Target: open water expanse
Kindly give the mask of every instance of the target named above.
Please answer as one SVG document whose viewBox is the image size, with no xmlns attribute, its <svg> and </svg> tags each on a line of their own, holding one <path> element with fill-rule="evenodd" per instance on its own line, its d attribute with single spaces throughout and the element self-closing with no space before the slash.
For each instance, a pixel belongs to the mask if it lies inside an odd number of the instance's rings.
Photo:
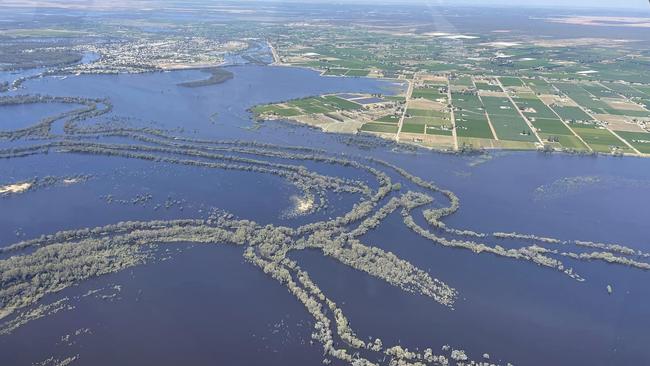
<svg viewBox="0 0 650 366">
<path fill-rule="evenodd" d="M 650 160 L 641 158 L 597 157 L 529 152 L 493 152 L 487 156 L 447 154 L 409 149 L 372 138 L 329 134 L 287 122 L 253 122 L 248 109 L 254 105 L 334 92 L 392 93 L 405 86 L 382 80 L 322 77 L 308 69 L 250 66 L 229 67 L 235 78 L 218 85 L 195 88 L 180 87 L 175 84 L 206 77 L 198 71 L 122 75 L 54 77 L 31 80 L 7 95 L 34 94 L 111 99 L 113 111 L 83 124 L 106 123 L 171 130 L 174 135 L 199 139 L 240 140 L 315 148 L 361 160 L 372 157 L 385 160 L 455 193 L 460 199 L 460 211 L 443 220 L 448 226 L 485 233 L 515 232 L 562 239 L 622 244 L 645 252 L 650 251 Z M 557 271 L 531 263 L 437 245 L 408 230 L 397 211 L 359 240 L 394 253 L 460 292 L 452 310 L 422 295 L 410 294 L 311 249 L 290 254 L 328 296 L 338 304 L 361 339 L 380 337 L 385 343 L 438 350 L 446 344 L 466 351 L 474 360 L 489 352 L 491 362 L 531 365 L 650 365 L 650 291 L 648 271 L 619 265 L 562 259 L 586 279 L 582 283 Z M 80 365 L 213 365 L 319 365 L 323 359 L 321 345 L 310 342 L 314 319 L 286 288 L 243 259 L 242 247 L 180 244 L 158 246 L 154 262 L 88 280 L 42 299 L 48 303 L 68 296 L 73 308 L 30 322 L 8 335 L 0 335 L 0 365 L 30 365 L 53 356 L 62 359 L 76 354 Z M 353 193 L 330 194 L 328 207 L 309 216 L 286 216 L 298 191 L 279 177 L 260 173 L 202 168 L 112 156 L 85 155 L 52 150 L 47 154 L 0 160 L 0 186 L 47 176 L 67 177 L 81 175 L 89 178 L 76 184 L 57 184 L 0 199 L 0 246 L 68 229 L 90 228 L 130 220 L 165 220 L 206 217 L 213 207 L 259 223 L 293 227 L 342 215 L 357 201 Z M 29 126 L 45 116 L 58 114 L 75 106 L 52 104 L 0 107 L 0 130 Z M 370 178 L 348 168 L 306 161 L 305 166 L 331 175 L 366 180 Z M 105 141 L 124 142 L 120 137 L 105 137 Z M 81 296 L 95 289 L 102 289 L 97 295 Z M 0 144 L 3 149 L 17 144 L 5 141 Z M 56 122 L 52 131 L 63 131 Z"/>
</svg>

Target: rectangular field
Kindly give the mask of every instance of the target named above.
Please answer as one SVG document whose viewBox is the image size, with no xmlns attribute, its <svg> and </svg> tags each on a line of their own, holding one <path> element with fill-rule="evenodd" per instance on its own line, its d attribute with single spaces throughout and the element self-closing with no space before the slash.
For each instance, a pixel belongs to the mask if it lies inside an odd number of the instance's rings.
<svg viewBox="0 0 650 366">
<path fill-rule="evenodd" d="M 499 77 L 499 79 L 501 83 L 504 87 L 519 87 L 524 86 L 524 85 L 521 79 L 517 77 Z"/>
<path fill-rule="evenodd" d="M 496 97 L 483 97 L 482 99 L 493 126 L 499 139 L 518 141 L 536 142 L 537 140 L 524 119 L 520 115 L 516 108 L 508 98 Z"/>
<path fill-rule="evenodd" d="M 640 152 L 644 154 L 650 154 L 650 133 L 636 132 L 619 131 L 615 131 L 618 135 L 624 139 Z"/>
<path fill-rule="evenodd" d="M 393 124 L 378 123 L 374 122 L 369 122 L 371 123 L 366 123 L 361 127 L 361 131 L 371 132 L 386 133 L 397 133 L 398 129 L 397 125 Z"/>
<path fill-rule="evenodd" d="M 421 98 L 431 100 L 436 100 L 442 98 L 446 98 L 446 93 L 441 93 L 437 86 L 430 86 L 428 87 L 423 87 L 415 88 L 412 93 L 412 98 Z"/>
<path fill-rule="evenodd" d="M 576 122 L 580 121 L 587 122 L 594 120 L 579 107 L 569 106 L 553 106 L 553 110 L 566 122 Z"/>
<path fill-rule="evenodd" d="M 590 125 L 580 124 L 582 125 L 572 124 L 571 127 L 594 151 L 606 153 L 610 153 L 613 147 L 625 150 L 629 148 L 619 139 L 607 130 L 605 129 Z"/>
<path fill-rule="evenodd" d="M 453 93 L 452 98 L 452 102 L 455 109 L 455 118 L 457 135 L 463 137 L 486 139 L 494 139 L 495 137 L 492 132 L 481 101 L 476 95 L 470 94 Z"/>
</svg>

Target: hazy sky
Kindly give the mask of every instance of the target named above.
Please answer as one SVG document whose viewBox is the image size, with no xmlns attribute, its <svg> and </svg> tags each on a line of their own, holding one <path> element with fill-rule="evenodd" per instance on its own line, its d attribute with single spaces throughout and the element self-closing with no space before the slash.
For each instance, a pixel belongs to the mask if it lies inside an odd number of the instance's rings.
<svg viewBox="0 0 650 366">
<path fill-rule="evenodd" d="M 377 4 L 387 3 L 396 4 L 415 3 L 437 5 L 494 5 L 515 7 L 553 7 L 608 8 L 626 10 L 633 9 L 643 11 L 638 16 L 647 16 L 650 11 L 650 4 L 648 0 L 249 0 L 243 3 L 259 1 L 286 3 L 314 2 L 331 4 L 336 3 L 354 3 Z M 36 7 L 56 4 L 76 7 L 94 7 L 117 6 L 136 7 L 140 4 L 152 4 L 173 2 L 182 4 L 183 0 L 0 0 L 0 7 Z M 194 0 L 209 3 L 220 3 L 220 0 Z M 237 2 L 233 0 L 224 0 L 231 2 Z"/>
<path fill-rule="evenodd" d="M 630 9 L 645 9 L 650 10 L 650 4 L 648 0 L 374 0 L 334 0 L 334 2 L 379 3 L 423 3 L 451 5 L 455 4 L 459 5 L 463 4 L 484 5 L 503 5 L 515 7 L 535 6 L 564 7 L 589 7 L 600 8 L 605 7 L 609 8 Z M 301 0 L 292 0 L 296 2 Z M 320 0 L 311 0 L 317 2 Z"/>
<path fill-rule="evenodd" d="M 540 6 L 561 6 L 565 7 L 569 6 L 582 7 L 610 7 L 623 8 L 621 7 L 630 8 L 645 8 L 650 9 L 650 3 L 646 0 L 569 0 L 527 0 L 523 1 L 511 0 L 491 0 L 475 1 L 467 0 L 468 2 L 479 3 L 487 3 L 510 4 L 514 6 L 519 6 L 525 4 L 531 6 L 535 5 Z"/>
</svg>

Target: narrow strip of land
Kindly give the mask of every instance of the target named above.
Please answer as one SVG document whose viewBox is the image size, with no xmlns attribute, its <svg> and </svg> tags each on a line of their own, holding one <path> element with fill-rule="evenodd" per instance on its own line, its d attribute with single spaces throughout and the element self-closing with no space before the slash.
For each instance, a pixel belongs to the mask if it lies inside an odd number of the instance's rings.
<svg viewBox="0 0 650 366">
<path fill-rule="evenodd" d="M 405 117 L 406 119 L 406 115 L 408 108 L 409 102 L 410 102 L 414 86 L 414 84 L 412 80 L 407 80 L 408 84 L 407 93 L 406 91 L 405 99 L 405 103 L 402 114 L 399 121 L 398 126 L 398 128 L 396 136 L 396 141 L 399 142 L 400 135 L 402 128 Z"/>
<path fill-rule="evenodd" d="M 281 64 L 281 60 L 275 48 L 271 42 L 269 41 L 267 41 L 267 43 L 271 52 L 273 60 L 272 66 L 273 65 Z"/>
<path fill-rule="evenodd" d="M 452 124 L 452 135 L 454 143 L 454 150 L 459 150 L 456 125 L 455 118 L 453 103 L 452 98 L 451 88 L 451 84 L 449 78 L 447 78 L 447 90 L 448 104 L 450 107 L 450 117 Z"/>
</svg>

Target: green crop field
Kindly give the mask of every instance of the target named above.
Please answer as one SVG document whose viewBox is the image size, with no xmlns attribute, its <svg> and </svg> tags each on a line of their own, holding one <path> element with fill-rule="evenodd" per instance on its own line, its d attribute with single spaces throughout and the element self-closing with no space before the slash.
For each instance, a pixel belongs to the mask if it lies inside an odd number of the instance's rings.
<svg viewBox="0 0 650 366">
<path fill-rule="evenodd" d="M 593 95 L 600 98 L 614 98 L 619 97 L 616 93 L 608 89 L 603 86 L 593 83 L 585 84 L 587 83 L 583 84 L 580 84 L 581 87 Z"/>
<path fill-rule="evenodd" d="M 311 114 L 326 113 L 335 111 L 337 109 L 327 106 L 321 98 L 305 98 L 291 101 L 286 104 L 298 108 L 304 112 L 304 114 Z"/>
<path fill-rule="evenodd" d="M 404 123 L 413 124 L 418 124 L 423 125 L 428 123 L 428 122 L 432 119 L 428 117 L 408 117 L 410 118 L 405 118 Z"/>
<path fill-rule="evenodd" d="M 517 87 L 524 86 L 522 80 L 516 77 L 499 77 L 499 79 L 501 83 L 504 87 Z"/>
<path fill-rule="evenodd" d="M 401 116 L 392 115 L 389 115 L 382 117 L 375 120 L 377 122 L 390 123 L 395 124 L 399 123 L 400 117 Z"/>
<path fill-rule="evenodd" d="M 593 119 L 581 109 L 579 107 L 567 106 L 554 106 L 553 109 L 564 121 L 592 121 Z"/>
<path fill-rule="evenodd" d="M 322 98 L 326 101 L 326 103 L 340 110 L 355 110 L 363 108 L 358 104 L 341 98 L 336 96 L 326 96 Z"/>
<path fill-rule="evenodd" d="M 611 108 L 608 104 L 599 99 L 588 91 L 577 84 L 571 83 L 557 83 L 556 86 L 564 93 L 573 100 L 579 105 L 592 111 L 595 113 L 607 113 L 606 110 Z"/>
<path fill-rule="evenodd" d="M 443 118 L 448 116 L 448 113 L 433 110 L 413 109 L 409 108 L 406 112 L 407 115 L 417 117 L 434 117 Z"/>
<path fill-rule="evenodd" d="M 490 128 L 482 103 L 478 96 L 471 94 L 464 94 L 454 93 L 452 96 L 453 104 L 456 109 L 455 116 L 457 135 L 462 137 L 486 139 L 493 139 L 495 138 Z"/>
<path fill-rule="evenodd" d="M 650 154 L 650 133 L 636 132 L 618 131 L 614 131 L 629 143 L 640 152 L 646 154 Z"/>
<path fill-rule="evenodd" d="M 428 87 L 426 88 L 415 88 L 412 93 L 412 98 L 421 98 L 425 99 L 434 100 L 438 99 L 442 97 L 446 97 L 446 93 L 440 93 L 438 89 L 439 88 L 432 87 Z"/>
<path fill-rule="evenodd" d="M 520 116 L 498 115 L 490 115 L 490 119 L 498 137 L 503 140 L 522 141 L 536 142 L 537 140 L 527 124 L 525 122 Z"/>
<path fill-rule="evenodd" d="M 299 115 L 302 113 L 298 110 L 293 108 L 278 108 L 273 112 L 276 114 L 280 116 L 286 117 L 290 117 Z"/>
<path fill-rule="evenodd" d="M 447 128 L 447 129 L 452 128 L 452 123 L 450 119 L 436 118 L 428 118 L 426 125 L 431 126 L 437 126 Z"/>
<path fill-rule="evenodd" d="M 555 94 L 555 89 L 549 83 L 544 80 L 540 79 L 522 79 L 527 86 L 536 93 L 541 94 Z"/>
<path fill-rule="evenodd" d="M 258 115 L 267 113 L 271 113 L 278 109 L 278 107 L 274 105 L 260 105 L 256 106 L 251 109 L 254 114 Z"/>
<path fill-rule="evenodd" d="M 432 135 L 451 136 L 454 134 L 451 130 L 437 127 L 431 127 L 427 126 L 425 132 L 427 134 Z"/>
<path fill-rule="evenodd" d="M 553 137 L 557 138 L 560 145 L 565 148 L 581 151 L 588 151 L 588 147 L 577 137 L 573 135 L 562 135 Z M 542 138 L 548 137 L 547 135 Z"/>
<path fill-rule="evenodd" d="M 279 116 L 288 117 L 300 115 L 301 111 L 297 109 L 293 108 L 285 108 L 274 105 L 263 105 L 261 106 L 257 106 L 252 109 L 253 113 L 257 115 L 266 114 L 274 114 Z"/>
<path fill-rule="evenodd" d="M 483 113 L 479 115 L 464 115 L 456 118 L 456 125 L 457 135 L 463 137 L 470 137 L 479 138 L 494 139 L 494 135 L 493 135 L 491 130 L 487 119 Z"/>
<path fill-rule="evenodd" d="M 423 134 L 425 129 L 425 125 L 423 124 L 415 124 L 407 123 L 405 122 L 402 126 L 401 132 L 410 133 L 416 133 Z"/>
<path fill-rule="evenodd" d="M 330 69 L 326 71 L 325 72 L 323 75 L 334 76 L 341 76 L 345 75 L 348 71 L 348 69 Z"/>
<path fill-rule="evenodd" d="M 619 139 L 606 129 L 598 128 L 594 126 L 572 124 L 571 127 L 593 150 L 600 152 L 610 152 L 612 146 L 622 148 L 626 148 L 626 145 Z"/>
<path fill-rule="evenodd" d="M 527 117 L 544 118 L 557 118 L 554 112 L 545 104 L 538 98 L 534 95 L 528 94 L 523 98 L 521 97 L 517 98 L 513 98 L 518 107 L 523 110 L 523 112 Z"/>
<path fill-rule="evenodd" d="M 650 97 L 650 85 L 634 85 L 634 89 L 635 89 L 645 94 L 645 95 Z"/>
<path fill-rule="evenodd" d="M 471 94 L 465 94 L 453 93 L 452 98 L 454 107 L 461 109 L 461 111 L 467 111 L 477 113 L 483 113 L 483 105 L 480 100 L 478 96 Z"/>
<path fill-rule="evenodd" d="M 483 97 L 482 99 L 493 126 L 497 135 L 500 139 L 518 141 L 528 141 L 533 142 L 537 140 L 524 119 L 519 114 L 516 108 L 507 98 L 495 97 Z"/>
<path fill-rule="evenodd" d="M 370 71 L 366 70 L 352 69 L 345 74 L 345 76 L 354 77 L 363 77 L 368 75 Z"/>
<path fill-rule="evenodd" d="M 363 125 L 361 128 L 362 131 L 372 132 L 389 133 L 397 133 L 398 128 L 397 126 L 393 124 L 388 124 L 371 122 Z"/>
<path fill-rule="evenodd" d="M 606 87 L 613 90 L 618 93 L 623 95 L 629 98 L 640 98 L 647 97 L 647 95 L 631 86 L 626 84 L 619 83 L 603 82 L 602 84 Z"/>
<path fill-rule="evenodd" d="M 638 110 L 629 110 L 617 109 L 609 107 L 608 108 L 604 108 L 602 109 L 605 113 L 615 115 L 634 117 L 650 117 L 650 111 Z"/>
<path fill-rule="evenodd" d="M 497 85 L 494 85 L 483 82 L 476 82 L 475 84 L 478 90 L 487 91 L 494 91 L 499 92 L 503 91 L 501 87 Z"/>
<path fill-rule="evenodd" d="M 456 86 L 471 87 L 474 85 L 471 77 L 469 76 L 458 76 L 457 78 L 451 79 L 450 78 L 450 83 L 452 86 Z"/>
<path fill-rule="evenodd" d="M 531 124 L 542 133 L 550 135 L 574 135 L 566 126 L 563 122 L 558 119 L 537 119 Z"/>
<path fill-rule="evenodd" d="M 403 102 L 405 101 L 405 97 L 403 96 L 383 96 L 384 99 L 391 101 L 399 102 Z"/>
</svg>

